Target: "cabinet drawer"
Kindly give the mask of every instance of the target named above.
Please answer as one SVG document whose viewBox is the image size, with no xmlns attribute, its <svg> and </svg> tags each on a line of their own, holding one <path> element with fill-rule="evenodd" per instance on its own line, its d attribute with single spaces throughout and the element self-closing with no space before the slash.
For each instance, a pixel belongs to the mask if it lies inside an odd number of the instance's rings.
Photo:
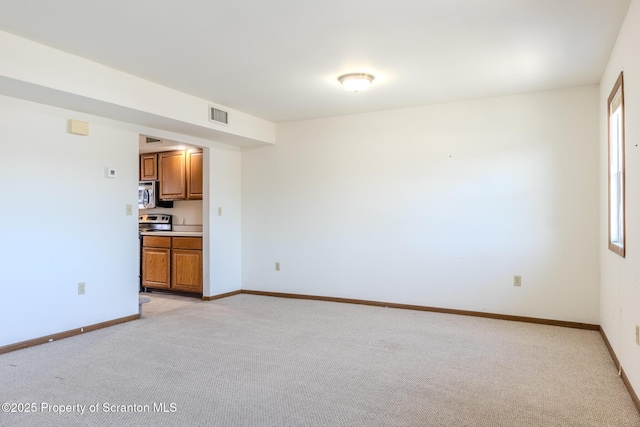
<svg viewBox="0 0 640 427">
<path fill-rule="evenodd" d="M 157 236 L 143 236 L 143 247 L 169 248 L 171 247 L 171 237 Z"/>
<path fill-rule="evenodd" d="M 202 238 L 198 237 L 172 237 L 172 248 L 177 249 L 194 249 L 198 250 L 202 249 Z"/>
</svg>

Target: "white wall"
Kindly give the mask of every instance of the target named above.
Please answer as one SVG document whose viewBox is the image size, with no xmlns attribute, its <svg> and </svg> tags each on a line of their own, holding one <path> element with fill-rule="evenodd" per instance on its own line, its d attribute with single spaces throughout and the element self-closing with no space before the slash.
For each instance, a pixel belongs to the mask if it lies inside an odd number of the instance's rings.
<svg viewBox="0 0 640 427">
<path fill-rule="evenodd" d="M 0 233 L 2 245 L 0 252 L 0 346 L 135 314 L 138 310 L 138 248 L 136 208 L 137 204 L 137 133 L 106 125 L 106 121 L 77 113 L 0 96 L 0 179 L 2 183 Z M 80 136 L 67 133 L 67 119 L 86 120 L 90 122 L 90 136 Z M 117 179 L 105 179 L 106 166 L 117 168 Z M 86 296 L 77 296 L 78 282 L 86 282 Z M 126 216 L 126 204 L 133 204 L 132 216 Z"/>
<path fill-rule="evenodd" d="M 598 179 L 598 88 L 588 87 L 367 114 L 278 124 L 276 145 L 242 152 L 243 289 L 274 291 L 373 300 L 592 323 L 598 323 Z M 513 275 L 522 275 L 522 288 L 513 287 Z M 281 272 L 275 272 L 274 263 L 281 262 Z"/>
<path fill-rule="evenodd" d="M 205 165 L 207 157 L 209 162 L 207 185 L 204 190 L 208 195 L 209 204 L 205 203 L 208 208 L 204 211 L 205 221 L 204 234 L 209 240 L 210 258 L 209 271 L 204 273 L 210 275 L 210 287 L 204 289 L 204 296 L 212 296 L 239 290 L 241 286 L 241 207 L 241 151 L 238 147 L 226 146 L 218 146 L 205 154 Z"/>
<path fill-rule="evenodd" d="M 638 53 L 638 42 L 640 38 L 640 1 L 634 0 L 631 4 L 621 31 L 600 85 L 599 117 L 600 121 L 600 228 L 600 251 L 601 273 L 600 281 L 601 297 L 601 324 L 636 393 L 640 393 L 640 348 L 635 341 L 635 327 L 640 324 L 640 143 L 640 60 Z M 620 72 L 624 70 L 626 185 L 626 255 L 624 259 L 608 250 L 607 215 L 607 99 Z"/>
</svg>

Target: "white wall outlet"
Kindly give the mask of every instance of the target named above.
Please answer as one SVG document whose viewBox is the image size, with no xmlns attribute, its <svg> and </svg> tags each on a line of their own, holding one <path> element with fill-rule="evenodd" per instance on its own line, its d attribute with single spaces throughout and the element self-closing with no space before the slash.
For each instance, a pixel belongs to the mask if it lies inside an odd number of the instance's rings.
<svg viewBox="0 0 640 427">
<path fill-rule="evenodd" d="M 280 264 L 281 263 L 277 262 L 275 264 L 275 269 L 276 271 L 280 271 Z"/>
<path fill-rule="evenodd" d="M 86 287 L 86 283 L 84 282 L 79 282 L 78 285 L 78 295 L 84 295 L 85 293 Z"/>
<path fill-rule="evenodd" d="M 521 287 L 522 285 L 522 277 L 518 275 L 515 275 L 514 278 L 513 285 L 517 287 Z"/>
<path fill-rule="evenodd" d="M 126 207 L 126 215 L 130 216 L 130 214 L 131 216 L 133 211 L 132 208 L 132 204 L 127 204 Z"/>
<path fill-rule="evenodd" d="M 115 168 L 110 167 L 106 167 L 105 170 L 105 174 L 106 178 L 111 178 L 113 179 L 117 177 L 117 172 Z"/>
</svg>

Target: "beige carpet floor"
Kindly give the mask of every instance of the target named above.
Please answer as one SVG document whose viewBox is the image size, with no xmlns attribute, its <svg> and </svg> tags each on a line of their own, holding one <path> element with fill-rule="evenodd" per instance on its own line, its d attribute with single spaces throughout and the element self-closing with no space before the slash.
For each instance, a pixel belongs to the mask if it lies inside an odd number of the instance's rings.
<svg viewBox="0 0 640 427">
<path fill-rule="evenodd" d="M 0 426 L 443 426 L 640 427 L 640 419 L 598 332 L 453 315 L 324 302 L 240 295 L 210 302 L 151 293 L 152 302 L 143 305 L 143 319 L 0 356 L 0 401 L 35 410 L 29 413 L 0 412 Z"/>
</svg>

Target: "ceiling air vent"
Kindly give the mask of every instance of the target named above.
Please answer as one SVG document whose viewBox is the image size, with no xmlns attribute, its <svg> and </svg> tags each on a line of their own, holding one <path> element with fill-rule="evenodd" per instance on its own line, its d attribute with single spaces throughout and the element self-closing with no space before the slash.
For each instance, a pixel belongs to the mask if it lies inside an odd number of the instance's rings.
<svg viewBox="0 0 640 427">
<path fill-rule="evenodd" d="M 214 107 L 210 106 L 209 109 L 209 119 L 210 121 L 222 124 L 228 125 L 228 113 L 225 111 L 218 109 Z"/>
<path fill-rule="evenodd" d="M 163 142 L 159 139 L 150 137 L 146 137 L 146 143 L 148 144 L 159 143 Z"/>
</svg>

